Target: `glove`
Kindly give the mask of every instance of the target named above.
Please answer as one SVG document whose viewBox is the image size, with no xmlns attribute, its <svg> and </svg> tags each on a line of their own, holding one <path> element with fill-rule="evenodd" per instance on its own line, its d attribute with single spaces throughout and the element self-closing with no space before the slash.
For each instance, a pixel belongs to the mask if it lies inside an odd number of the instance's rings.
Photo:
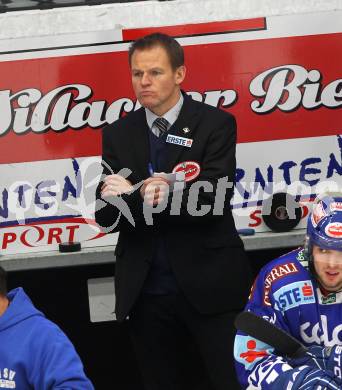
<svg viewBox="0 0 342 390">
<path fill-rule="evenodd" d="M 314 368 L 307 366 L 302 366 L 283 372 L 271 385 L 269 390 L 285 390 L 289 389 L 294 390 L 341 390 L 342 382 L 337 379 L 330 373 L 323 370 Z"/>
<path fill-rule="evenodd" d="M 342 356 L 342 346 L 337 345 L 333 347 L 323 347 L 318 345 L 314 345 L 309 347 L 305 355 L 299 358 L 291 358 L 287 359 L 288 364 L 295 367 L 306 365 L 328 371 L 341 380 L 342 376 L 341 374 L 342 370 L 341 364 Z"/>
</svg>

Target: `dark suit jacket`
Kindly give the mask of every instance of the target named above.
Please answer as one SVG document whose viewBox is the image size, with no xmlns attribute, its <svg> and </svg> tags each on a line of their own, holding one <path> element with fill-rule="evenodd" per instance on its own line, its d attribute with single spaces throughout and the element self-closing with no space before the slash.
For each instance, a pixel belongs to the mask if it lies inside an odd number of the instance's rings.
<svg viewBox="0 0 342 390">
<path fill-rule="evenodd" d="M 143 202 L 138 189 L 130 194 L 124 194 L 121 198 L 128 206 L 135 223 L 134 227 L 123 214 L 112 231 L 120 231 L 118 242 L 115 252 L 116 258 L 115 280 L 116 302 L 116 313 L 118 320 L 123 320 L 128 314 L 140 292 L 149 269 L 153 255 L 155 231 L 162 231 L 166 241 L 166 247 L 172 269 L 180 288 L 193 306 L 202 313 L 216 313 L 243 308 L 250 283 L 250 273 L 241 240 L 236 231 L 229 204 L 233 189 L 228 189 L 224 195 L 225 206 L 222 215 L 216 215 L 212 211 L 203 216 L 193 216 L 188 212 L 187 203 L 190 186 L 200 179 L 212 184 L 213 192 L 199 191 L 198 208 L 202 205 L 214 205 L 218 179 L 228 177 L 230 182 L 234 182 L 235 166 L 236 123 L 232 115 L 216 108 L 195 101 L 184 94 L 184 102 L 178 118 L 167 133 L 193 139 L 192 148 L 167 143 L 166 163 L 162 170 L 170 173 L 177 163 L 187 161 L 196 161 L 201 167 L 200 175 L 192 182 L 188 182 L 183 193 L 180 215 L 171 215 L 169 206 L 161 213 L 155 215 L 153 226 L 148 226 L 143 216 Z M 145 110 L 141 108 L 103 129 L 103 150 L 104 174 L 117 173 L 123 168 L 128 168 L 133 172 L 126 178 L 135 184 L 149 177 L 148 166 L 149 160 L 148 128 L 146 120 Z M 119 216 L 117 205 L 107 204 L 100 200 L 100 182 L 97 192 L 97 202 L 96 221 L 102 226 L 111 226 Z M 185 127 L 191 130 L 187 133 L 182 132 Z"/>
</svg>

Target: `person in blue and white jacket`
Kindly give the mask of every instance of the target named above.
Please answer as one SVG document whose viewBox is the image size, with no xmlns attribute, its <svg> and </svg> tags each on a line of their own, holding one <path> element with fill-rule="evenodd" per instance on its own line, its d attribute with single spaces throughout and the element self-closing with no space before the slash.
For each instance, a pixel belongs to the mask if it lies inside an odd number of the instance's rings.
<svg viewBox="0 0 342 390">
<path fill-rule="evenodd" d="M 24 390 L 94 390 L 93 386 L 86 376 L 80 359 L 71 342 L 58 326 L 47 319 L 44 314 L 36 309 L 22 288 L 17 288 L 7 292 L 5 271 L 0 267 L 0 388 Z"/>
<path fill-rule="evenodd" d="M 235 340 L 234 353 L 238 378 L 243 389 L 288 390 L 330 389 L 337 390 L 342 389 L 342 276 L 342 194 L 324 194 L 316 199 L 311 213 L 308 218 L 307 233 L 304 246 L 272 261 L 262 268 L 252 287 L 249 299 L 245 309 L 254 313 L 290 334 L 309 348 L 301 358 L 282 356 L 272 347 L 238 330 Z"/>
</svg>

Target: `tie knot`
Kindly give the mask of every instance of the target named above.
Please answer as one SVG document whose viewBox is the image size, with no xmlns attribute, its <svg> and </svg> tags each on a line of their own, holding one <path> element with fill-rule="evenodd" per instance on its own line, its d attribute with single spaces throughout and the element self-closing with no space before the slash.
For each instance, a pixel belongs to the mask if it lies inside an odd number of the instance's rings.
<svg viewBox="0 0 342 390">
<path fill-rule="evenodd" d="M 158 134 L 156 134 L 158 137 L 164 134 L 167 130 L 169 123 L 166 119 L 162 117 L 158 117 L 153 123 L 154 127 L 155 125 L 159 131 Z"/>
</svg>

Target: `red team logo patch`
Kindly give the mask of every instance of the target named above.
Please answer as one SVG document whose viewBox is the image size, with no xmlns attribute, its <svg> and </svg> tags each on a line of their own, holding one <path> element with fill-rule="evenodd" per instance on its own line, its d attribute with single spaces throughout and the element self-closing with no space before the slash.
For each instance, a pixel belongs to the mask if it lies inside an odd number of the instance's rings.
<svg viewBox="0 0 342 390">
<path fill-rule="evenodd" d="M 311 286 L 312 285 L 310 285 L 306 283 L 305 283 L 303 287 L 302 286 L 302 290 L 303 296 L 307 297 L 309 296 L 313 296 L 313 290 Z"/>
<path fill-rule="evenodd" d="M 175 166 L 172 172 L 172 173 L 183 172 L 185 173 L 185 181 L 187 182 L 192 181 L 198 177 L 201 171 L 200 166 L 197 162 L 193 161 L 187 161 L 179 163 Z"/>
<path fill-rule="evenodd" d="M 240 354 L 240 357 L 244 359 L 247 363 L 253 363 L 256 359 L 264 357 L 268 355 L 268 352 L 265 350 L 256 350 L 257 344 L 255 340 L 251 339 L 247 341 L 247 351 Z"/>
<path fill-rule="evenodd" d="M 330 237 L 335 238 L 341 238 L 342 236 L 342 223 L 338 222 L 334 222 L 336 223 L 331 223 L 327 225 L 325 229 L 325 233 Z"/>
</svg>

